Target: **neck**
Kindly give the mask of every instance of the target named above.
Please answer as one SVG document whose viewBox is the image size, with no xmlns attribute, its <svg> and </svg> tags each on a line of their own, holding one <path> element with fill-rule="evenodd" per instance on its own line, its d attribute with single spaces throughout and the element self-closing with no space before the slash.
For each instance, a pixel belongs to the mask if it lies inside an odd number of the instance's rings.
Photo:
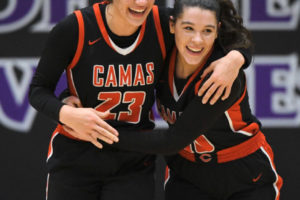
<svg viewBox="0 0 300 200">
<path fill-rule="evenodd" d="M 176 70 L 176 76 L 179 78 L 185 79 L 189 76 L 194 73 L 199 66 L 200 64 L 195 65 L 191 65 L 185 62 L 184 58 L 178 54 L 176 60 L 176 66 L 175 64 Z"/>
<path fill-rule="evenodd" d="M 109 4 L 106 6 L 106 10 L 105 13 L 108 26 L 113 33 L 119 36 L 129 36 L 135 33 L 139 27 L 137 26 L 135 26 L 129 23 L 124 19 L 120 16 L 119 12 L 115 9 L 113 4 Z"/>
</svg>

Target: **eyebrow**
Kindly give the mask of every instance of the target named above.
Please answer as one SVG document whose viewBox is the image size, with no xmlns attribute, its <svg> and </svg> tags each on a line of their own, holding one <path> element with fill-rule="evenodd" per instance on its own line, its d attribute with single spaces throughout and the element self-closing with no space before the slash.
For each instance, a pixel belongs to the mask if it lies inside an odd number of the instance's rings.
<svg viewBox="0 0 300 200">
<path fill-rule="evenodd" d="M 195 24 L 188 21 L 182 21 L 181 24 L 184 25 L 193 25 Z M 207 25 L 204 27 L 209 27 L 214 29 L 217 27 L 213 25 Z"/>
</svg>

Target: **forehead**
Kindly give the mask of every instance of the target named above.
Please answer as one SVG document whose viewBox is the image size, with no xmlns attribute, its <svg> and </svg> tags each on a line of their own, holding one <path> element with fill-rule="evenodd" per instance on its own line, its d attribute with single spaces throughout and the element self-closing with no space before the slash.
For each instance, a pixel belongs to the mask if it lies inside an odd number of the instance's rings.
<svg viewBox="0 0 300 200">
<path fill-rule="evenodd" d="M 185 21 L 196 24 L 201 23 L 217 24 L 216 13 L 213 11 L 206 9 L 205 9 L 198 7 L 189 7 L 185 6 L 181 14 L 178 19 L 182 21 Z"/>
</svg>

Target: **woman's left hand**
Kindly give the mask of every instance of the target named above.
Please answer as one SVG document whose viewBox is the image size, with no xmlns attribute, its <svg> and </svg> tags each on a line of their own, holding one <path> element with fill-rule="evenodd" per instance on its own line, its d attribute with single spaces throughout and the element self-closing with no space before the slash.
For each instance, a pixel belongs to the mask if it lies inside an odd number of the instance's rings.
<svg viewBox="0 0 300 200">
<path fill-rule="evenodd" d="M 243 55 L 239 52 L 235 50 L 232 50 L 225 56 L 211 63 L 209 67 L 205 69 L 201 77 L 202 79 L 207 75 L 212 72 L 211 76 L 207 79 L 198 92 L 198 96 L 205 94 L 202 100 L 202 104 L 206 104 L 210 98 L 209 104 L 213 105 L 222 95 L 222 101 L 228 98 L 230 94 L 232 85 L 234 81 L 238 75 L 240 69 L 245 61 Z"/>
</svg>

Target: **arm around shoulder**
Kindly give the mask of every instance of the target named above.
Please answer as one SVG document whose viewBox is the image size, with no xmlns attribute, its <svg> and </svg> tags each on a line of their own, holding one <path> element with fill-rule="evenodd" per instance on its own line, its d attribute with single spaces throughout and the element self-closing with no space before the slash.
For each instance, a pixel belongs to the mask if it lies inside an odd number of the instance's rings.
<svg viewBox="0 0 300 200">
<path fill-rule="evenodd" d="M 199 136 L 206 133 L 219 117 L 240 97 L 244 87 L 243 80 L 243 72 L 241 71 L 238 77 L 234 82 L 231 95 L 224 101 L 220 101 L 213 105 L 205 104 L 202 103 L 202 97 L 195 96 L 195 97 L 189 104 L 174 125 L 170 126 L 170 128 L 166 130 L 144 131 L 133 131 L 119 130 L 119 142 L 112 145 L 114 147 L 127 150 L 147 153 L 168 155 L 176 153 L 188 145 Z"/>
</svg>

